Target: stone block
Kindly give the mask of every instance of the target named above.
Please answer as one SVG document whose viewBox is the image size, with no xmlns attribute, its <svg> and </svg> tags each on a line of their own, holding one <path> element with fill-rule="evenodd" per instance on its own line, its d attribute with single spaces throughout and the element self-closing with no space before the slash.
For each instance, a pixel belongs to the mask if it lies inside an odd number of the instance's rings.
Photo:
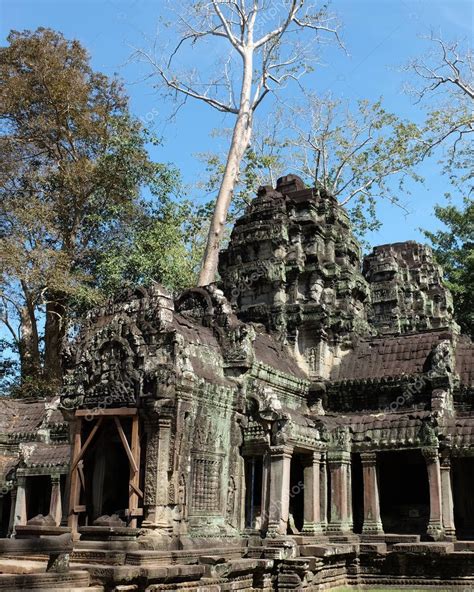
<svg viewBox="0 0 474 592">
<path fill-rule="evenodd" d="M 345 555 L 352 554 L 356 553 L 358 549 L 356 545 L 348 544 L 328 544 L 326 545 L 307 545 L 300 548 L 300 554 L 305 557 L 328 557 L 336 555 Z"/>
<path fill-rule="evenodd" d="M 374 542 L 372 543 L 360 543 L 359 548 L 359 553 L 370 553 L 383 554 L 387 553 L 387 544 L 380 542 Z"/>
<path fill-rule="evenodd" d="M 393 552 L 414 553 L 443 555 L 454 552 L 454 544 L 450 542 L 426 542 L 424 543 L 398 543 L 393 545 Z"/>
</svg>

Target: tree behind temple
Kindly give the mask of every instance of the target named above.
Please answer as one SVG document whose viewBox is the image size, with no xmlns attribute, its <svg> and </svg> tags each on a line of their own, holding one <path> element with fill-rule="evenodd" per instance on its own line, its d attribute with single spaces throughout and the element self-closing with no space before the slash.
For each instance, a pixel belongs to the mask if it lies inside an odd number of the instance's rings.
<svg viewBox="0 0 474 592">
<path fill-rule="evenodd" d="M 0 225 L 2 322 L 9 332 L 20 356 L 23 378 L 44 378 L 53 383 L 61 380 L 61 350 L 71 316 L 71 301 L 77 298 L 92 303 L 101 298 L 93 274 L 98 252 L 103 253 L 110 245 L 110 238 L 144 211 L 139 189 L 147 184 L 156 196 L 167 196 L 176 186 L 179 175 L 170 167 L 151 163 L 146 148 L 146 138 L 140 125 L 129 113 L 128 99 L 119 81 L 92 70 L 86 50 L 76 41 L 68 41 L 61 34 L 48 29 L 10 33 L 7 46 L 0 49 Z"/>
<path fill-rule="evenodd" d="M 435 215 L 444 225 L 446 229 L 435 232 L 424 231 L 425 236 L 430 239 L 437 260 L 443 267 L 448 286 L 453 293 L 455 317 L 460 326 L 463 333 L 470 335 L 474 340 L 474 202 L 466 196 L 463 207 L 457 207 L 453 205 L 435 207 Z"/>
<path fill-rule="evenodd" d="M 159 78 L 161 87 L 176 96 L 205 103 L 220 112 L 233 115 L 235 121 L 209 230 L 207 244 L 199 278 L 200 286 L 214 282 L 217 269 L 218 253 L 242 160 L 250 144 L 255 112 L 269 94 L 311 71 L 317 58 L 316 47 L 321 40 L 321 33 L 327 33 L 339 40 L 333 18 L 328 14 L 327 5 L 311 0 L 291 0 L 277 4 L 261 0 L 212 0 L 205 2 L 182 1 L 177 3 L 177 15 L 171 24 L 177 40 L 169 52 L 160 51 L 158 55 L 141 50 L 137 53 L 150 63 Z M 196 55 L 192 68 L 187 71 L 178 64 L 181 52 L 187 45 L 191 46 Z M 210 49 L 204 45 L 209 39 L 213 41 L 221 59 L 209 61 Z M 197 54 L 198 47 L 205 49 L 201 54 Z"/>
</svg>

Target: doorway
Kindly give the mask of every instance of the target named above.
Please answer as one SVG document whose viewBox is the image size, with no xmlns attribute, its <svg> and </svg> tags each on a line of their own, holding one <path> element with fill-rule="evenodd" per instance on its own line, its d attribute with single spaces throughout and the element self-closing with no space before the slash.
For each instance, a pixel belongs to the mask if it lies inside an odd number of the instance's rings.
<svg viewBox="0 0 474 592">
<path fill-rule="evenodd" d="M 428 476 L 426 462 L 420 450 L 406 450 L 404 451 L 390 451 L 377 453 L 377 463 L 379 471 L 380 503 L 382 524 L 385 533 L 410 534 L 425 534 L 429 519 L 430 505 Z"/>
<path fill-rule="evenodd" d="M 457 539 L 474 539 L 474 499 L 472 493 L 474 489 L 474 458 L 453 458 L 451 462 L 454 510 L 454 517 L 456 532 Z"/>
<path fill-rule="evenodd" d="M 306 462 L 312 462 L 312 456 L 305 455 L 294 453 L 291 460 L 290 473 L 289 511 L 288 530 L 288 534 L 296 534 L 302 531 L 304 522 L 304 467 Z"/>
</svg>

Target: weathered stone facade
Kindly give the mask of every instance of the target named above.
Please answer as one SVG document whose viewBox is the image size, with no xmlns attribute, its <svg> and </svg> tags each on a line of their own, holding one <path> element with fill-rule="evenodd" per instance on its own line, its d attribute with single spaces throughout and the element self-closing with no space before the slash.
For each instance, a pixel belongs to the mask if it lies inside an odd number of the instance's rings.
<svg viewBox="0 0 474 592">
<path fill-rule="evenodd" d="M 96 590 L 213 590 L 323 590 L 339 585 L 435 585 L 474 585 L 474 532 L 474 509 L 470 492 L 474 485 L 473 344 L 460 334 L 452 316 L 452 301 L 428 247 L 411 242 L 376 247 L 363 263 L 346 214 L 333 197 L 306 187 L 292 174 L 279 180 L 276 188 L 264 187 L 234 227 L 228 247 L 221 253 L 219 284 L 188 290 L 175 299 L 158 284 L 127 293 L 88 315 L 77 341 L 66 356 L 67 374 L 60 407 L 70 433 L 70 461 L 63 521 L 59 521 L 58 504 L 51 502 L 59 532 L 72 532 L 76 540 L 71 558 L 74 573 L 86 572 Z M 19 493 L 24 472 L 14 460 L 20 453 L 5 445 L 12 462 L 7 476 Z M 19 522 L 17 511 L 10 526 L 19 535 L 39 533 L 39 521 L 26 523 L 27 509 Z M 64 434 L 55 445 L 64 447 Z"/>
</svg>

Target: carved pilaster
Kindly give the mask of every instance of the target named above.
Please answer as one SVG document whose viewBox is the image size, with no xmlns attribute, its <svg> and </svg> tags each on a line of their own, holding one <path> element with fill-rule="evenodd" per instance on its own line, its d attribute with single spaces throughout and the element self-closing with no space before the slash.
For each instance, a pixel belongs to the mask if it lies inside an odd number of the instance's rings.
<svg viewBox="0 0 474 592">
<path fill-rule="evenodd" d="M 382 534 L 383 530 L 380 512 L 380 506 L 376 464 L 377 460 L 377 456 L 375 452 L 363 452 L 361 456 L 363 476 L 364 521 L 363 526 L 363 534 Z"/>
<path fill-rule="evenodd" d="M 142 527 L 162 530 L 166 533 L 171 532 L 173 527 L 168 497 L 169 487 L 169 466 L 171 435 L 171 417 L 159 417 L 145 421 L 145 429 L 147 433 L 146 465 L 144 495 L 145 518 Z"/>
<path fill-rule="evenodd" d="M 26 494 L 26 477 L 22 475 L 17 477 L 17 487 L 15 509 L 14 514 L 13 529 L 18 525 L 26 525 L 27 519 Z"/>
<path fill-rule="evenodd" d="M 328 454 L 328 464 L 331 480 L 331 499 L 330 522 L 327 529 L 329 533 L 345 533 L 350 532 L 350 524 L 349 505 L 351 501 L 348 488 L 348 475 L 351 459 L 350 452 L 344 451 L 330 451 Z"/>
<path fill-rule="evenodd" d="M 454 519 L 454 511 L 452 487 L 451 474 L 451 459 L 447 454 L 441 457 L 440 467 L 441 477 L 442 514 L 442 521 L 444 532 L 446 537 L 455 538 L 456 534 Z"/>
<path fill-rule="evenodd" d="M 15 512 L 16 504 L 17 490 L 12 488 L 11 493 L 10 510 L 8 530 L 8 536 L 9 536 L 13 535 L 14 531 L 15 521 Z"/>
<path fill-rule="evenodd" d="M 316 452 L 308 458 L 304 468 L 304 518 L 303 533 L 311 535 L 321 533 L 322 531 L 320 516 L 320 472 L 321 452 Z"/>
<path fill-rule="evenodd" d="M 52 474 L 51 477 L 51 493 L 49 514 L 53 517 L 56 526 L 60 526 L 62 518 L 62 501 L 60 479 L 60 474 Z"/>
<path fill-rule="evenodd" d="M 320 468 L 320 517 L 321 527 L 324 532 L 327 528 L 328 502 L 328 487 L 327 470 L 326 453 L 321 453 Z"/>
<path fill-rule="evenodd" d="M 268 534 L 271 536 L 286 534 L 289 514 L 290 474 L 291 459 L 293 451 L 293 447 L 289 446 L 272 446 L 270 449 L 271 474 L 270 479 L 270 501 L 268 525 Z"/>
<path fill-rule="evenodd" d="M 441 477 L 438 448 L 423 448 L 422 451 L 424 457 L 425 457 L 428 475 L 430 499 L 430 517 L 427 530 L 427 534 L 431 536 L 435 540 L 439 540 L 444 534 L 442 522 L 442 508 Z"/>
</svg>

